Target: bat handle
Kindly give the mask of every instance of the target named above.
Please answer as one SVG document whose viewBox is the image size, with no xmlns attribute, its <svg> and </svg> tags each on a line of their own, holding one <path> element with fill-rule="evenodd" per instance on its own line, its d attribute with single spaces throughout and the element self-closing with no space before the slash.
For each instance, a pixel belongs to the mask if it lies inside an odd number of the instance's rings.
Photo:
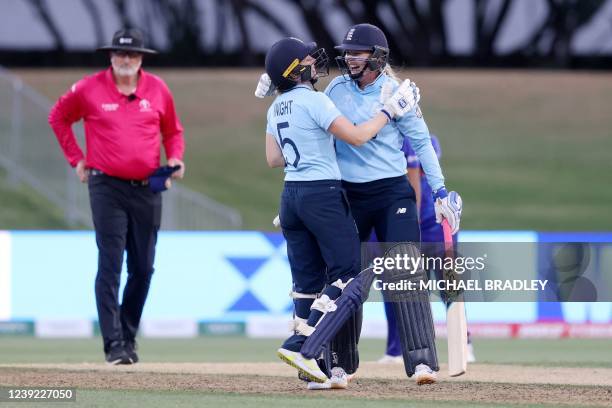
<svg viewBox="0 0 612 408">
<path fill-rule="evenodd" d="M 447 251 L 452 251 L 453 249 L 453 240 L 452 236 L 451 229 L 446 219 L 443 219 L 442 223 L 441 223 L 443 231 L 445 247 L 446 252 Z"/>
</svg>

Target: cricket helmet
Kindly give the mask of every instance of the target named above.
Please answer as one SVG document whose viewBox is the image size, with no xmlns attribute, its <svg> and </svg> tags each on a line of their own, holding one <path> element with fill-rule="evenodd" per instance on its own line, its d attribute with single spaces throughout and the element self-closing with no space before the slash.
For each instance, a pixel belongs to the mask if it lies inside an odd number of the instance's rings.
<svg viewBox="0 0 612 408">
<path fill-rule="evenodd" d="M 272 83 L 281 91 L 285 91 L 298 84 L 298 79 L 302 82 L 310 81 L 314 84 L 318 77 L 326 76 L 328 73 L 328 65 L 329 61 L 325 50 L 322 48 L 317 49 L 317 44 L 314 42 L 305 43 L 301 40 L 293 37 L 289 37 L 280 40 L 273 44 L 266 55 L 265 64 L 266 73 L 270 76 Z M 300 62 L 309 55 L 315 58 L 314 66 L 316 72 L 313 76 L 312 65 L 302 65 Z"/>
<path fill-rule="evenodd" d="M 372 71 L 377 71 L 383 68 L 388 62 L 389 50 L 388 43 L 385 35 L 381 29 L 371 24 L 364 23 L 355 25 L 349 28 L 343 39 L 341 44 L 334 48 L 343 54 L 335 58 L 337 64 L 343 75 L 348 76 L 354 80 L 360 79 L 363 75 L 366 68 L 368 68 Z M 345 57 L 348 51 L 365 51 L 370 52 L 371 56 L 363 60 L 367 63 L 359 73 L 351 73 Z"/>
</svg>

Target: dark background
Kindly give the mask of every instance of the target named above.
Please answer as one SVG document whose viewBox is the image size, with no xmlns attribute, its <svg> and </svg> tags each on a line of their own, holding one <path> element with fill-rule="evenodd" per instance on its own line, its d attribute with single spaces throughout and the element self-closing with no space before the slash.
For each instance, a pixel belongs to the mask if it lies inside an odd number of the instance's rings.
<svg viewBox="0 0 612 408">
<path fill-rule="evenodd" d="M 168 66 L 261 66 L 267 46 L 282 36 L 298 34 L 294 28 L 297 23 L 306 28 L 309 37 L 329 51 L 341 40 L 341 33 L 351 24 L 366 22 L 382 27 L 387 35 L 394 65 L 423 67 L 522 67 L 612 69 L 612 52 L 577 52 L 573 44 L 581 30 L 610 5 L 604 0 L 456 0 L 258 0 L 95 0 L 68 1 L 62 6 L 58 0 L 22 0 L 31 16 L 31 23 L 44 28 L 52 42 L 42 49 L 0 46 L 0 66 L 101 66 L 107 64 L 106 56 L 92 53 L 91 49 L 109 42 L 113 31 L 121 26 L 142 28 L 148 34 L 149 44 L 165 52 L 149 61 L 147 65 Z M 84 32 L 83 28 L 67 26 L 60 7 L 67 7 L 69 3 L 78 4 L 89 20 L 85 23 L 95 39 L 90 49 L 69 47 L 66 37 Z M 465 10 L 461 18 L 467 17 L 465 28 L 472 38 L 472 45 L 467 52 L 455 53 L 449 46 L 449 20 L 455 17 L 447 11 L 453 1 Z M 527 27 L 509 26 L 513 8 L 527 5 L 544 13 L 543 18 Z M 499 51 L 497 46 L 504 29 L 528 30 L 522 41 L 509 50 Z M 604 43 L 612 41 L 612 30 L 598 40 Z M 232 46 L 227 46 L 229 32 L 234 39 Z M 0 12 L 12 12 L 7 7 L 0 4 Z M 266 35 L 265 47 L 261 47 L 261 35 Z M 113 24 L 108 24 L 109 14 L 113 14 Z M 339 32 L 336 21 L 342 21 L 342 28 Z M 156 38 L 163 38 L 163 45 Z"/>
</svg>

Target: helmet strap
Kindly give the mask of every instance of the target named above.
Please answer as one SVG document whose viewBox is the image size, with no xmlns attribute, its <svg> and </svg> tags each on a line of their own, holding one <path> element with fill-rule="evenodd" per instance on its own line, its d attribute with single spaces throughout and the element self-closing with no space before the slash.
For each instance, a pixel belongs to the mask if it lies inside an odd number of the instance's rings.
<svg viewBox="0 0 612 408">
<path fill-rule="evenodd" d="M 351 79 L 355 81 L 359 81 L 363 76 L 365 72 L 365 70 L 369 68 L 369 63 L 368 63 L 363 66 L 363 67 L 358 73 L 354 74 L 349 70 L 349 75 Z"/>
</svg>

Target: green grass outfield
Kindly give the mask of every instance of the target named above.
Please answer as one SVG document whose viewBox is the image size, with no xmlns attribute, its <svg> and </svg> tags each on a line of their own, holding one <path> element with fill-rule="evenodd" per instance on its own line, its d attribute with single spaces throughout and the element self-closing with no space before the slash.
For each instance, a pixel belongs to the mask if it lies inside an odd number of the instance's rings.
<svg viewBox="0 0 612 408">
<path fill-rule="evenodd" d="M 462 407 L 497 408 L 512 407 L 533 408 L 545 406 L 553 407 L 553 405 L 544 404 L 530 405 L 487 404 L 470 402 L 450 401 L 440 401 L 430 402 L 403 400 L 376 400 L 330 397 L 319 394 L 311 397 L 286 397 L 280 396 L 268 397 L 260 395 L 248 395 L 225 393 L 205 393 L 194 391 L 183 391 L 179 393 L 168 391 L 137 391 L 77 390 L 77 402 L 53 402 L 52 408 L 89 407 L 132 407 L 136 408 L 189 407 L 216 407 L 230 408 L 259 407 L 284 408 L 289 407 L 308 408 L 342 407 L 353 408 L 357 407 L 376 408 L 403 408 Z M 42 407 L 41 403 L 30 404 L 23 402 L 17 403 L 1 403 L 3 407 L 25 408 L 30 407 L 35 408 Z"/>
<path fill-rule="evenodd" d="M 400 72 L 417 82 L 422 92 L 422 108 L 431 131 L 440 137 L 443 150 L 442 163 L 449 187 L 461 193 L 465 204 L 462 225 L 465 229 L 590 230 L 612 230 L 612 217 L 596 217 L 592 214 L 606 214 L 612 203 L 612 190 L 607 187 L 611 170 L 612 130 L 612 74 L 606 73 L 549 71 L 413 70 Z M 187 174 L 185 184 L 239 210 L 244 217 L 244 228 L 270 230 L 272 218 L 276 215 L 283 177 L 279 170 L 266 168 L 264 153 L 265 112 L 272 100 L 258 100 L 252 95 L 260 70 L 213 70 L 157 70 L 173 90 L 178 110 L 186 130 L 187 151 L 186 156 Z M 25 81 L 53 101 L 89 70 L 17 70 Z M 12 228 L 30 227 L 34 222 L 26 216 L 8 225 Z M 3 205 L 12 206 L 12 195 L 3 195 Z M 41 137 L 53 137 L 49 129 L 41 129 Z M 0 228 L 6 228 L 5 220 L 0 219 Z"/>
<path fill-rule="evenodd" d="M 60 209 L 45 200 L 34 190 L 22 184 L 16 185 L 9 181 L 5 172 L 0 169 L 0 197 L 2 197 L 2 204 L 0 214 L 0 229 L 57 229 L 68 228 L 61 213 Z"/>
<path fill-rule="evenodd" d="M 612 368 L 612 340 L 582 339 L 543 340 L 537 339 L 475 339 L 474 343 L 479 363 L 509 364 L 576 367 L 603 367 Z M 156 362 L 262 362 L 278 361 L 275 352 L 282 342 L 280 339 L 250 339 L 243 337 L 204 337 L 190 339 L 156 339 L 144 338 L 139 340 L 139 354 L 143 356 L 143 361 Z M 14 336 L 16 337 L 0 337 L 0 363 L 63 363 L 100 362 L 103 358 L 100 339 L 42 339 Z M 380 358 L 384 351 L 384 341 L 379 339 L 363 339 L 360 343 L 360 356 L 363 361 L 371 361 Z M 443 338 L 437 344 L 440 362 L 446 362 L 446 342 Z"/>
<path fill-rule="evenodd" d="M 288 406 L 302 407 L 329 406 L 400 407 L 451 407 L 508 407 L 516 405 L 504 403 L 497 404 L 432 401 L 411 401 L 409 394 L 403 400 L 375 400 L 347 398 L 339 394 L 326 394 L 314 393 L 309 397 L 285 395 L 268 396 L 260 393 L 249 395 L 219 392 L 147 390 L 107 390 L 77 389 L 78 403 L 57 403 L 52 406 L 98 406 L 149 407 L 184 406 L 222 406 L 226 408 L 253 406 L 277 407 Z M 609 340 L 511 340 L 483 339 L 474 341 L 478 363 L 531 365 L 565 367 L 595 367 L 612 368 L 612 348 Z M 249 339 L 242 337 L 202 337 L 194 339 L 140 339 L 140 358 L 146 362 L 266 362 L 277 361 L 274 351 L 281 342 L 277 339 Z M 1 364 L 20 363 L 63 363 L 100 362 L 102 357 L 100 350 L 100 339 L 72 340 L 68 339 L 39 339 L 23 337 L 1 337 L 0 342 L 0 360 Z M 362 362 L 377 359 L 382 353 L 384 346 L 383 340 L 363 339 L 360 346 Z M 446 360 L 445 340 L 438 343 L 439 356 L 442 363 Z M 2 406 L 29 407 L 26 403 L 13 404 L 1 403 Z M 33 407 L 42 406 L 33 403 Z M 537 405 L 519 405 L 523 407 Z"/>
</svg>

